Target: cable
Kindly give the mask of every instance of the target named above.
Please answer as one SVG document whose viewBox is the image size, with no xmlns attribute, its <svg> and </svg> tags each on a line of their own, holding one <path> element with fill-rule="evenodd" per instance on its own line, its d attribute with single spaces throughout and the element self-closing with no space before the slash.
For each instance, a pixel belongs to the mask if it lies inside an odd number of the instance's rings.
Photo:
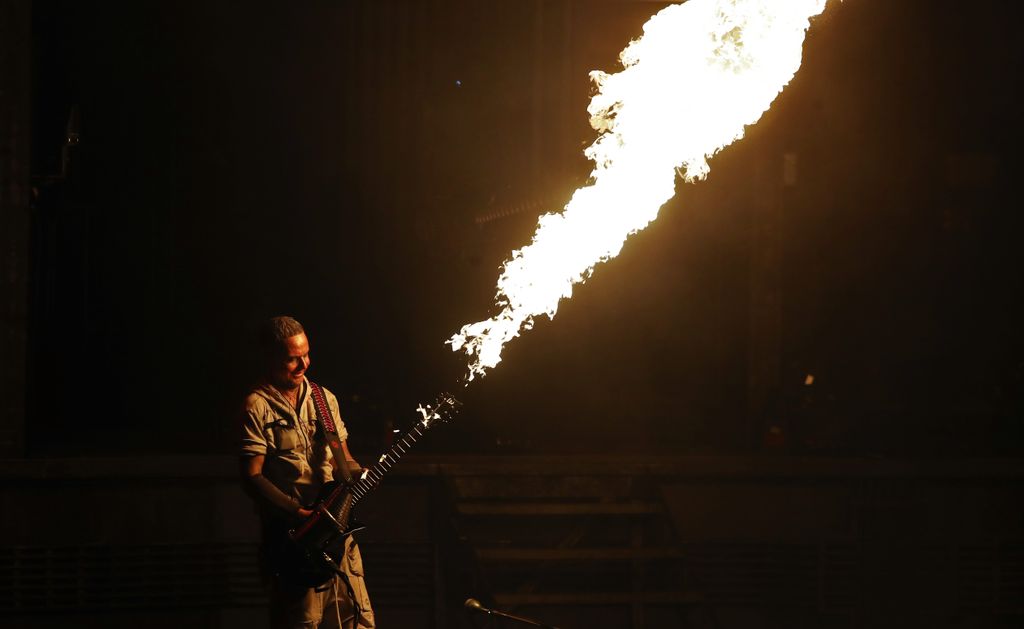
<svg viewBox="0 0 1024 629">
<path fill-rule="evenodd" d="M 336 575 L 332 580 L 333 585 L 335 608 L 336 609 L 337 625 L 338 629 L 343 629 L 340 611 L 340 602 L 338 596 L 338 578 Z"/>
</svg>

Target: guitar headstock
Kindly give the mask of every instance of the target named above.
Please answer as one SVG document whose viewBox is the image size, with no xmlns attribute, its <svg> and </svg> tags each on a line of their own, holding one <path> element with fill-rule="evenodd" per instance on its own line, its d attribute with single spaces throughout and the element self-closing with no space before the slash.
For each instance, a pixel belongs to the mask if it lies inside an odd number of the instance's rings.
<svg viewBox="0 0 1024 629">
<path fill-rule="evenodd" d="M 437 423 L 442 423 L 446 422 L 454 416 L 462 405 L 452 394 L 446 392 L 437 396 L 433 404 L 421 405 L 416 409 L 421 415 L 420 423 L 424 428 L 428 428 Z"/>
</svg>

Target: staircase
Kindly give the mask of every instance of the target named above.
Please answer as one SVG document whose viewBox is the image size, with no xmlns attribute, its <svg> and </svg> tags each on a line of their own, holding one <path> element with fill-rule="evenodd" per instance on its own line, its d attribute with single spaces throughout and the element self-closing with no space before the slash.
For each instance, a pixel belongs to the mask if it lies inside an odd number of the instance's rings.
<svg viewBox="0 0 1024 629">
<path fill-rule="evenodd" d="M 615 627 L 714 626 L 700 594 L 686 587 L 685 565 L 657 487 L 651 476 L 619 474 L 611 470 L 582 473 L 556 473 L 508 474 L 492 467 L 489 474 L 486 469 L 451 469 L 449 478 L 455 501 L 456 527 L 461 540 L 473 549 L 480 574 L 477 579 L 482 590 L 474 595 L 499 609 L 562 627 Z"/>
</svg>

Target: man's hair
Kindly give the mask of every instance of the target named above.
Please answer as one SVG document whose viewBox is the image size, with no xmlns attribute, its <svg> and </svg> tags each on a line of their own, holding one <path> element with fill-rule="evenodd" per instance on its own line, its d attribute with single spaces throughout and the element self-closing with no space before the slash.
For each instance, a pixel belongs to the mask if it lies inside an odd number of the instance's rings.
<svg viewBox="0 0 1024 629">
<path fill-rule="evenodd" d="M 301 324 L 293 318 L 288 316 L 276 316 L 265 321 L 259 331 L 259 343 L 264 356 L 268 358 L 276 358 L 284 348 L 287 339 L 297 335 L 305 333 Z"/>
</svg>

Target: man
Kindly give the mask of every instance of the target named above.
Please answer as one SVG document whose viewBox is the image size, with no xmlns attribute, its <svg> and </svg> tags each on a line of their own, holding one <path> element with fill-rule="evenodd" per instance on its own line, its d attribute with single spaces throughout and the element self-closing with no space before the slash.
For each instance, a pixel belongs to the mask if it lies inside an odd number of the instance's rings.
<svg viewBox="0 0 1024 629">
<path fill-rule="evenodd" d="M 301 325 L 292 317 L 276 317 L 266 322 L 261 332 L 261 347 L 265 361 L 263 382 L 247 396 L 243 418 L 241 471 L 244 481 L 257 503 L 262 520 L 264 558 L 272 575 L 271 626 L 276 629 L 295 628 L 340 627 L 350 629 L 374 627 L 374 618 L 365 586 L 359 550 L 350 536 L 339 566 L 347 578 L 335 578 L 319 588 L 304 588 L 287 583 L 275 574 L 275 564 L 289 529 L 293 529 L 312 513 L 306 507 L 314 501 L 321 486 L 334 477 L 339 465 L 347 465 L 355 477 L 360 467 L 348 452 L 347 433 L 335 396 L 324 388 L 324 392 L 346 461 L 335 461 L 323 432 L 317 421 L 315 408 L 305 374 L 310 364 L 308 339 Z"/>
</svg>

